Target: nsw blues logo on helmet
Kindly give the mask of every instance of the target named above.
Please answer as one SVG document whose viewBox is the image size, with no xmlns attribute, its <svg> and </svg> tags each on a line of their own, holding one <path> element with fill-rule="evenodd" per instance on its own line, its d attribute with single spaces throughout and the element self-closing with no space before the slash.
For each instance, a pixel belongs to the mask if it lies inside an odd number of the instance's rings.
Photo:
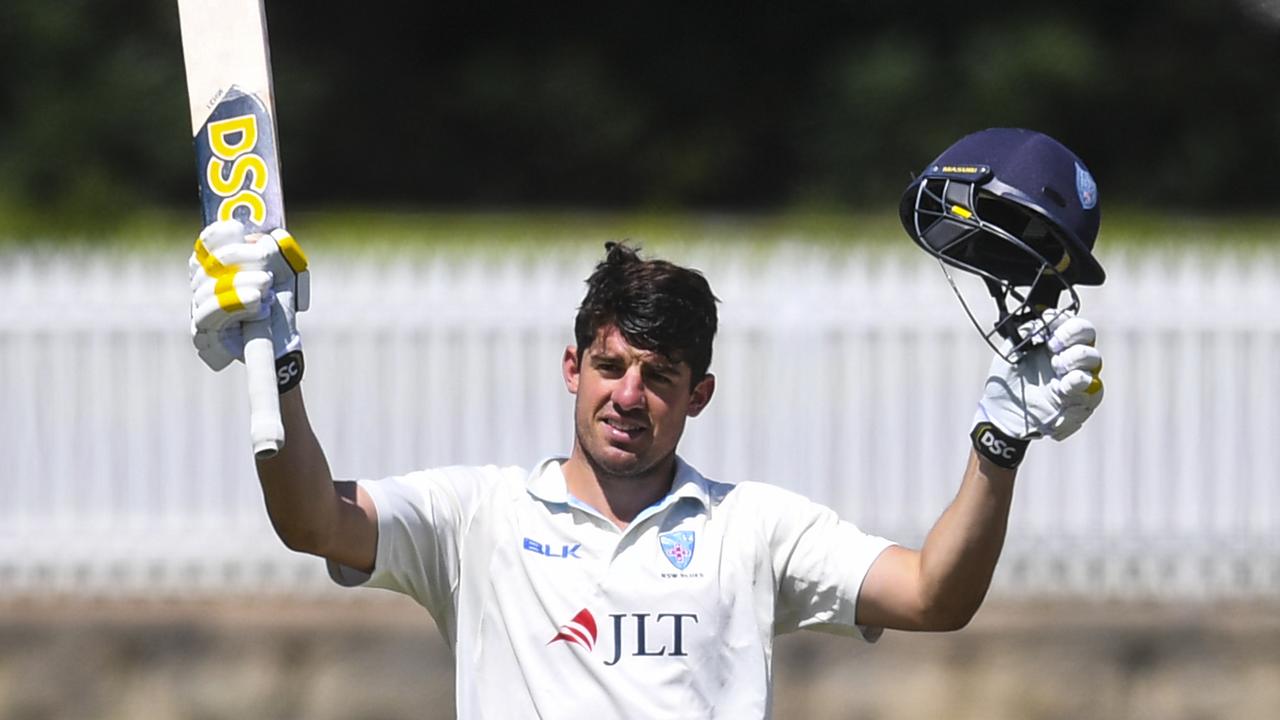
<svg viewBox="0 0 1280 720">
<path fill-rule="evenodd" d="M 1079 162 L 1075 162 L 1077 194 L 1083 209 L 1089 210 L 1095 207 L 1097 203 L 1097 187 L 1095 182 L 1090 173 Z"/>
<path fill-rule="evenodd" d="M 677 570 L 685 570 L 692 561 L 696 539 L 694 531 L 672 531 L 658 536 L 661 547 L 666 557 Z"/>
</svg>

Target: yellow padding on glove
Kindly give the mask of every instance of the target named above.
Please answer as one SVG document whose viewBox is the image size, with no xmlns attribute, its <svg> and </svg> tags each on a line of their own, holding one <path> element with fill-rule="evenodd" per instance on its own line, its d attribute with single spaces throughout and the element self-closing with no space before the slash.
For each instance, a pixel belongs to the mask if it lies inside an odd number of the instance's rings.
<svg viewBox="0 0 1280 720">
<path fill-rule="evenodd" d="M 1090 385 L 1085 389 L 1085 393 L 1089 395 L 1095 394 L 1101 390 L 1103 386 L 1102 382 L 1099 376 L 1095 374 L 1092 378 Z"/>
<path fill-rule="evenodd" d="M 305 254 L 293 236 L 284 231 L 279 231 L 272 233 L 283 256 L 295 273 L 302 273 L 308 268 L 308 260 Z"/>
<path fill-rule="evenodd" d="M 194 247 L 194 251 L 198 261 L 209 276 L 215 278 L 215 295 L 221 308 L 226 311 L 233 312 L 245 309 L 234 286 L 234 276 L 239 271 L 239 267 L 234 265 L 227 266 L 218 261 L 207 249 L 201 239 L 197 238 Z"/>
</svg>

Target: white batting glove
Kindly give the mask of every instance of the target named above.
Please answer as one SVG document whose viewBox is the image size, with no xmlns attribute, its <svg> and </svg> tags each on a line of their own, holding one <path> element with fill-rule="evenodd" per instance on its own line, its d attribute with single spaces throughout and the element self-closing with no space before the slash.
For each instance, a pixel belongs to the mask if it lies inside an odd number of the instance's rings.
<svg viewBox="0 0 1280 720">
<path fill-rule="evenodd" d="M 246 235 L 240 221 L 229 220 L 212 223 L 201 232 L 189 261 L 192 294 L 191 315 L 191 334 L 200 358 L 216 372 L 236 360 L 243 360 L 242 322 L 270 318 L 275 354 L 277 358 L 301 349 L 301 339 L 296 328 L 296 313 L 307 309 L 309 302 L 309 275 L 306 256 L 287 230 L 278 229 L 269 234 Z"/>
<path fill-rule="evenodd" d="M 999 355 L 993 359 L 974 421 L 973 443 L 980 452 L 1008 467 L 1016 466 L 1028 441 L 1046 436 L 1061 441 L 1078 430 L 1103 400 L 1104 393 L 1101 379 L 1102 357 L 1095 347 L 1096 331 L 1092 323 L 1083 318 L 1050 310 L 1044 317 L 1047 324 L 1039 331 L 1047 335 L 1045 341 L 1031 348 L 1012 366 Z M 1007 341 L 1003 350 L 1006 355 L 1013 345 Z M 989 432 L 992 426 L 998 433 Z"/>
</svg>

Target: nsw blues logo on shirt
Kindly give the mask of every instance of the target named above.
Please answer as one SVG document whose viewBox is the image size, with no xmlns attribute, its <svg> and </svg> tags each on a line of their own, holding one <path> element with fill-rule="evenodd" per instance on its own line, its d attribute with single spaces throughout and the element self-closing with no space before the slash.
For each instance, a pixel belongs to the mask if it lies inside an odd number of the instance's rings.
<svg viewBox="0 0 1280 720">
<path fill-rule="evenodd" d="M 685 570 L 689 565 L 693 556 L 695 544 L 695 535 L 694 531 L 681 530 L 664 533 L 658 536 L 664 554 L 674 567 L 679 570 Z"/>
</svg>

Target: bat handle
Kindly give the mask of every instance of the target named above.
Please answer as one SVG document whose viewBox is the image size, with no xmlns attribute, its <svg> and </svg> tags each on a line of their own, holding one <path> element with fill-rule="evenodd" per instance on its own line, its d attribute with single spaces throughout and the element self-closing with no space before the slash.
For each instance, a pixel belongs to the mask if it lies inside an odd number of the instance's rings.
<svg viewBox="0 0 1280 720">
<path fill-rule="evenodd" d="M 243 323 L 244 357 L 248 383 L 250 407 L 250 429 L 255 457 L 260 460 L 273 457 L 284 444 L 285 435 L 280 413 L 274 351 L 269 320 L 256 320 Z"/>
</svg>

